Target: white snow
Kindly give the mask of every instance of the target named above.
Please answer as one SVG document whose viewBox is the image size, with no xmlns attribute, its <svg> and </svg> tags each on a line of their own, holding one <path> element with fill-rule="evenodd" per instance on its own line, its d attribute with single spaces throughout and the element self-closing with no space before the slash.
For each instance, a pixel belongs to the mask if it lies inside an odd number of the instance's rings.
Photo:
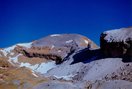
<svg viewBox="0 0 132 89">
<path fill-rule="evenodd" d="M 53 37 L 56 36 L 60 36 L 60 34 L 54 34 L 49 36 Z"/>
<path fill-rule="evenodd" d="M 21 62 L 20 67 L 26 67 L 31 69 L 34 70 L 39 66 L 39 64 L 33 65 L 32 65 L 29 63 L 22 63 Z"/>
<path fill-rule="evenodd" d="M 52 45 L 51 48 L 52 49 L 56 46 Z"/>
<path fill-rule="evenodd" d="M 73 42 L 73 40 L 69 40 L 64 43 L 69 43 Z"/>
<path fill-rule="evenodd" d="M 49 77 L 52 76 L 58 78 L 58 79 L 72 80 L 73 77 L 76 76 L 77 72 L 80 71 L 83 65 L 83 63 L 76 63 L 76 64 L 70 65 L 69 63 L 71 63 L 71 62 L 68 63 L 65 63 L 71 60 L 66 61 L 60 65 L 52 69 L 52 70 L 50 70 L 47 74 L 44 75 L 49 76 Z M 72 61 L 72 60 L 71 61 Z"/>
<path fill-rule="evenodd" d="M 55 67 L 56 67 L 55 61 L 50 62 L 44 63 L 33 65 L 32 65 L 28 63 L 22 63 L 21 62 L 20 67 L 26 67 L 31 69 L 42 74 L 46 73 L 51 69 Z"/>
<path fill-rule="evenodd" d="M 39 77 L 33 72 L 35 71 L 32 71 L 32 75 L 34 75 L 35 77 Z"/>
<path fill-rule="evenodd" d="M 89 43 L 88 40 L 84 40 L 84 41 L 87 45 Z"/>
<path fill-rule="evenodd" d="M 8 56 L 6 55 L 11 52 L 16 46 L 17 45 L 13 45 L 13 46 L 6 48 L 5 48 L 2 50 L 0 50 L 4 55 L 4 56 Z"/>
<path fill-rule="evenodd" d="M 17 45 L 20 46 L 22 46 L 28 48 L 30 48 L 32 43 L 32 42 L 28 43 L 24 43 L 14 45 L 10 47 L 5 48 L 2 50 L 0 50 L 2 53 L 3 51 L 4 56 L 7 56 L 7 54 L 11 53 L 12 49 L 13 51 L 14 49 Z M 13 55 L 13 54 L 14 53 L 10 54 Z"/>
<path fill-rule="evenodd" d="M 36 70 L 36 72 L 39 72 L 43 74 L 46 73 L 51 69 L 55 67 L 56 67 L 55 61 L 51 61 L 53 62 L 41 63 L 40 65 Z"/>
<path fill-rule="evenodd" d="M 68 80 L 72 80 L 72 78 L 76 75 L 72 75 L 62 76 L 58 76 L 54 75 L 55 78 L 60 79 Z"/>
<path fill-rule="evenodd" d="M 1 52 L 5 55 L 3 56 L 7 56 L 8 53 L 4 50 L 1 50 Z"/>
<path fill-rule="evenodd" d="M 18 57 L 23 54 L 20 54 L 14 57 L 9 57 L 9 62 L 13 62 L 12 61 L 15 63 L 18 63 Z"/>
<path fill-rule="evenodd" d="M 16 45 L 21 46 L 28 48 L 31 48 L 32 44 L 32 42 L 28 43 L 20 43 Z"/>
<path fill-rule="evenodd" d="M 58 50 L 58 52 L 63 52 L 60 50 Z"/>
<path fill-rule="evenodd" d="M 109 42 L 113 42 L 111 41 L 116 42 L 121 42 L 121 41 L 125 42 L 128 38 L 132 39 L 132 28 L 126 28 L 128 29 L 124 28 L 120 28 L 122 29 L 117 29 L 104 32 L 105 35 L 106 33 L 106 37 L 104 39 L 108 41 Z"/>
<path fill-rule="evenodd" d="M 10 55 L 14 55 L 14 52 L 11 52 Z"/>
<path fill-rule="evenodd" d="M 15 45 L 12 46 L 4 49 L 5 52 L 9 53 L 17 46 Z"/>
</svg>

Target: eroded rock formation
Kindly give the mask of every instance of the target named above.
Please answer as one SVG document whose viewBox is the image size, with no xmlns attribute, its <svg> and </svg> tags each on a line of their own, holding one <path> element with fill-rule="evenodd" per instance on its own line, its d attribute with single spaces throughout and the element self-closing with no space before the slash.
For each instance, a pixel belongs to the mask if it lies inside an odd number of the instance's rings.
<svg viewBox="0 0 132 89">
<path fill-rule="evenodd" d="M 132 61 L 132 27 L 129 28 L 124 28 L 113 30 L 107 31 L 102 33 L 100 39 L 100 43 L 101 49 L 105 56 L 108 57 L 120 57 L 127 58 L 123 60 L 126 61 Z M 128 59 L 130 60 L 127 60 Z"/>
</svg>

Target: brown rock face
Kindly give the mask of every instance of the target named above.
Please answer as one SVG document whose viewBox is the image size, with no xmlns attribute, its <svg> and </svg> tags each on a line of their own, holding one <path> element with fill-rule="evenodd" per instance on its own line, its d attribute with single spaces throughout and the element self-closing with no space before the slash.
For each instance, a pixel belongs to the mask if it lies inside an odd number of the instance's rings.
<svg viewBox="0 0 132 89">
<path fill-rule="evenodd" d="M 132 61 L 132 28 L 123 28 L 115 30 L 107 31 L 101 34 L 100 40 L 100 44 L 102 52 L 103 52 L 106 57 L 122 57 L 126 60 L 123 61 Z"/>
<path fill-rule="evenodd" d="M 53 54 L 48 51 L 51 51 L 44 48 L 34 47 L 33 47 L 29 49 L 24 49 L 22 53 L 25 54 L 23 55 L 29 58 L 39 58 L 43 59 L 56 61 L 57 64 L 61 62 L 62 60 L 61 56 L 56 54 Z"/>
<path fill-rule="evenodd" d="M 17 51 L 20 50 L 24 55 L 31 58 L 36 57 L 42 58 L 50 60 L 55 60 L 57 64 L 62 62 L 64 58 L 69 56 L 70 55 L 74 52 L 80 49 L 83 49 L 88 47 L 92 49 L 93 49 L 97 48 L 96 44 L 95 44 L 89 39 L 81 35 L 75 34 L 54 34 L 56 35 L 51 35 L 43 38 L 39 40 L 37 40 L 32 43 L 32 47 L 28 49 L 23 49 L 19 47 L 20 48 L 15 50 Z"/>
<path fill-rule="evenodd" d="M 24 86 L 26 86 L 25 89 L 32 89 L 32 87 L 42 82 L 48 81 L 48 78 L 46 78 L 39 76 L 36 75 L 35 72 L 34 72 L 31 70 L 25 67 L 16 67 L 16 66 L 11 64 L 8 60 L 7 58 L 1 57 L 0 58 L 0 89 L 24 89 Z"/>
</svg>

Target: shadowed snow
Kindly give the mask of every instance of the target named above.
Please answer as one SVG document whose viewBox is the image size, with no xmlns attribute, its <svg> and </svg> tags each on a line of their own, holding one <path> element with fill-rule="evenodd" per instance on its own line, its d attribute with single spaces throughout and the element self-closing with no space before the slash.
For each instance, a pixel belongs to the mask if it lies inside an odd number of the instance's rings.
<svg viewBox="0 0 132 89">
<path fill-rule="evenodd" d="M 46 73 L 51 69 L 55 67 L 56 67 L 55 61 L 51 61 L 51 62 L 44 63 L 32 65 L 28 63 L 21 63 L 20 66 L 22 67 L 26 67 L 31 69 L 42 74 Z"/>
<path fill-rule="evenodd" d="M 120 68 L 122 65 L 123 67 L 123 64 L 121 60 L 123 59 L 120 58 L 105 58 L 107 59 L 103 59 L 91 62 L 90 64 L 92 64 L 91 68 L 88 70 L 86 76 L 85 75 L 84 80 L 92 80 L 90 81 L 95 80 L 100 80 L 108 74 L 110 74 L 114 72 L 116 72 L 116 70 Z"/>
</svg>

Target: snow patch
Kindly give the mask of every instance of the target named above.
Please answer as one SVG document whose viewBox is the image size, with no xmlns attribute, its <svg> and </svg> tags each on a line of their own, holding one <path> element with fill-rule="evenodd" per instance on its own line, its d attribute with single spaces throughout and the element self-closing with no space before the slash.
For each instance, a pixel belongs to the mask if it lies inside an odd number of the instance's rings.
<svg viewBox="0 0 132 89">
<path fill-rule="evenodd" d="M 60 50 L 58 50 L 58 52 L 63 52 Z"/>
<path fill-rule="evenodd" d="M 20 67 L 26 67 L 31 69 L 34 70 L 39 66 L 39 64 L 33 65 L 32 65 L 29 63 L 22 63 L 21 62 Z"/>
<path fill-rule="evenodd" d="M 22 46 L 27 48 L 31 48 L 32 44 L 31 46 L 32 42 L 28 43 L 17 44 L 10 47 L 5 48 L 2 50 L 0 51 L 3 52 L 4 56 L 8 56 L 6 55 L 12 52 L 11 51 L 15 49 L 16 46 Z M 14 53 L 10 54 L 13 55 L 13 54 Z"/>
<path fill-rule="evenodd" d="M 28 48 L 31 48 L 32 46 L 32 42 L 28 43 L 20 43 L 16 45 L 21 46 Z"/>
<path fill-rule="evenodd" d="M 18 57 L 23 54 L 20 54 L 14 57 L 9 57 L 9 62 L 13 63 L 12 62 L 13 60 L 14 63 L 18 63 Z"/>
<path fill-rule="evenodd" d="M 55 78 L 60 79 L 68 80 L 72 80 L 72 78 L 76 75 L 72 75 L 62 76 L 56 76 L 54 75 Z"/>
<path fill-rule="evenodd" d="M 12 52 L 10 54 L 11 56 L 15 54 L 16 53 Z"/>
<path fill-rule="evenodd" d="M 84 41 L 87 45 L 89 43 L 88 40 L 84 40 Z"/>
<path fill-rule="evenodd" d="M 35 77 L 39 77 L 33 72 L 35 71 L 32 71 L 32 75 L 34 75 Z"/>
<path fill-rule="evenodd" d="M 64 43 L 69 43 L 73 42 L 73 40 L 69 40 Z"/>
<path fill-rule="evenodd" d="M 56 36 L 60 36 L 60 34 L 54 34 L 49 36 L 53 37 Z"/>
<path fill-rule="evenodd" d="M 124 43 L 127 39 L 131 39 L 132 41 L 132 29 L 130 28 L 124 29 L 126 28 L 120 28 L 122 29 L 118 29 L 107 31 L 105 31 L 104 34 L 106 34 L 105 38 L 104 39 L 108 41 L 106 42 L 119 42 L 123 41 Z"/>
<path fill-rule="evenodd" d="M 11 52 L 13 50 L 15 50 L 13 49 L 17 46 L 15 45 L 12 46 L 7 48 L 5 48 L 2 50 L 0 51 L 5 55 L 3 56 L 7 56 L 7 54 Z"/>
<path fill-rule="evenodd" d="M 8 53 L 4 50 L 1 50 L 1 52 L 5 55 L 3 56 L 7 56 Z"/>
<path fill-rule="evenodd" d="M 43 74 L 46 73 L 51 69 L 55 67 L 56 67 L 55 61 L 51 61 L 53 62 L 41 63 L 40 65 L 36 70 L 36 72 L 39 72 Z"/>
<path fill-rule="evenodd" d="M 21 62 L 20 67 L 26 67 L 31 69 L 35 71 L 43 74 L 46 73 L 51 69 L 55 67 L 56 67 L 55 61 L 53 61 L 51 62 L 44 63 L 33 65 L 32 65 L 28 63 L 22 63 Z"/>
<path fill-rule="evenodd" d="M 15 50 L 13 49 L 17 46 L 15 45 L 12 46 L 4 49 L 5 52 L 9 53 L 13 50 Z"/>
<path fill-rule="evenodd" d="M 52 45 L 51 48 L 52 49 L 56 46 Z"/>
</svg>

